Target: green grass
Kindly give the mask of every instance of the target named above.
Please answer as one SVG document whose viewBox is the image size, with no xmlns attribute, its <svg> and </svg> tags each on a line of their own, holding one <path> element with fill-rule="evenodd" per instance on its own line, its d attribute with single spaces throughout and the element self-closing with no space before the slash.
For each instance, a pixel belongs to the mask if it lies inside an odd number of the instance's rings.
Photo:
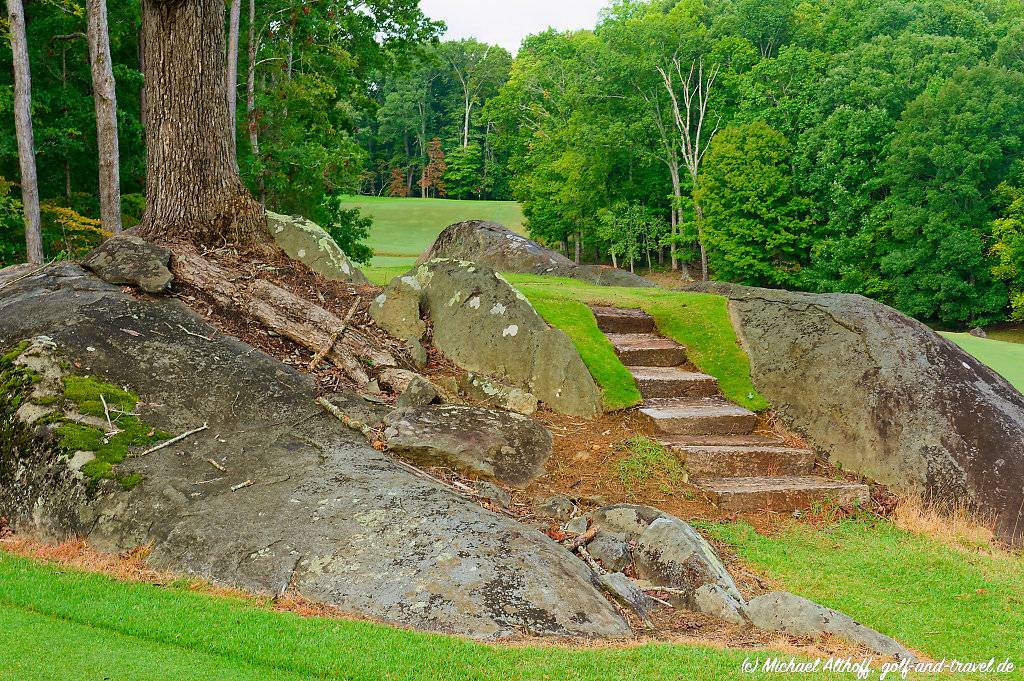
<svg viewBox="0 0 1024 681">
<path fill-rule="evenodd" d="M 1005 378 L 1020 391 L 1024 392 L 1024 344 L 990 339 L 979 338 L 963 333 L 943 333 L 942 335 L 948 338 L 974 357 L 994 370 Z"/>
<path fill-rule="evenodd" d="M 1013 343 L 1024 344 L 1024 327 L 1018 327 L 987 330 L 988 338 L 994 340 L 1003 341 Z"/>
<path fill-rule="evenodd" d="M 474 219 L 494 221 L 524 235 L 522 208 L 517 202 L 483 201 L 352 196 L 345 199 L 344 206 L 348 208 L 357 207 L 375 219 L 367 244 L 375 253 L 373 264 L 377 266 L 409 265 L 430 246 L 443 229 L 454 223 Z"/>
<path fill-rule="evenodd" d="M 662 444 L 644 436 L 633 436 L 618 446 L 621 451 L 626 451 L 630 454 L 614 463 L 613 469 L 623 486 L 630 490 L 637 490 L 653 478 L 658 477 L 667 483 L 685 482 L 687 478 L 685 470 L 677 457 L 669 453 Z"/>
<path fill-rule="evenodd" d="M 885 521 L 844 520 L 823 531 L 796 524 L 775 539 L 760 535 L 744 523 L 705 526 L 713 536 L 733 547 L 743 561 L 778 580 L 783 588 L 841 610 L 855 618 L 934 658 L 953 657 L 962 660 L 1012 659 L 1019 668 L 1024 662 L 1024 560 L 1020 557 L 996 557 L 962 551 L 901 530 Z"/>
<path fill-rule="evenodd" d="M 256 603 L 206 595 L 182 588 L 118 582 L 106 577 L 38 563 L 0 553 L 0 678 L 37 679 L 301 679 L 311 678 L 460 680 L 465 679 L 577 679 L 582 680 L 767 678 L 739 673 L 739 665 L 750 652 L 698 646 L 655 644 L 626 648 L 497 647 L 457 638 L 409 631 L 366 622 L 304 618 L 288 613 L 278 613 Z"/>
<path fill-rule="evenodd" d="M 700 370 L 718 379 L 721 391 L 730 401 L 756 411 L 762 411 L 770 407 L 767 401 L 753 386 L 749 371 L 749 359 L 740 347 L 729 318 L 727 301 L 724 297 L 656 288 L 600 287 L 575 280 L 532 275 L 509 274 L 505 277 L 525 295 L 549 324 L 565 331 L 573 341 L 591 372 L 604 390 L 606 405 L 627 406 L 639 402 L 639 393 L 632 377 L 619 362 L 590 312 L 578 304 L 596 304 L 643 309 L 654 318 L 660 333 L 686 346 L 688 357 Z"/>
</svg>

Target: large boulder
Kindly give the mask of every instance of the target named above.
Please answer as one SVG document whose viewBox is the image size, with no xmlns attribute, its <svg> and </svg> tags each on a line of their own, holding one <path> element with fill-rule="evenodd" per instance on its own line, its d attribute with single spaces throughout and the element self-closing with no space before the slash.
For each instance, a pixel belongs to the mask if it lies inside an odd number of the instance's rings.
<svg viewBox="0 0 1024 681">
<path fill-rule="evenodd" d="M 418 266 L 438 258 L 468 261 L 489 266 L 499 272 L 538 274 L 580 279 L 597 285 L 631 287 L 652 287 L 653 283 L 625 270 L 597 265 L 577 265 L 568 258 L 510 230 L 502 225 L 490 221 L 472 220 L 454 224 L 448 227 L 440 234 L 432 245 L 417 261 Z"/>
<path fill-rule="evenodd" d="M 576 416 L 593 417 L 601 412 L 601 393 L 570 339 L 561 331 L 549 327 L 524 296 L 488 267 L 466 262 L 440 259 L 423 264 L 405 276 L 396 278 L 382 294 L 384 306 L 401 297 L 405 316 L 376 313 L 381 318 L 406 320 L 411 316 L 414 303 L 409 300 L 410 292 L 419 292 L 419 307 L 433 322 L 433 345 L 463 369 L 493 377 L 500 382 L 530 392 L 554 410 Z M 405 329 L 405 321 L 383 327 L 394 335 Z"/>
<path fill-rule="evenodd" d="M 891 308 L 858 295 L 797 293 L 728 285 L 705 285 L 702 289 L 729 297 L 735 326 L 750 356 L 752 380 L 787 422 L 838 465 L 905 492 L 922 494 L 939 501 L 969 501 L 996 520 L 998 533 L 1006 540 L 1020 542 L 1024 527 L 1024 396 L 995 372 L 924 325 Z"/>
<path fill-rule="evenodd" d="M 314 222 L 299 216 L 289 216 L 267 211 L 268 228 L 276 243 L 293 259 L 301 261 L 314 272 L 329 280 L 363 284 L 369 283 L 363 272 L 355 266 L 327 232 Z"/>
<path fill-rule="evenodd" d="M 506 484 L 523 487 L 544 472 L 545 463 L 552 453 L 553 440 L 551 434 L 544 426 L 530 418 L 516 413 L 458 405 L 436 405 L 397 409 L 386 417 L 384 436 L 391 451 L 418 462 L 430 465 L 447 465 L 489 477 Z"/>
<path fill-rule="evenodd" d="M 143 480 L 129 491 L 104 487 L 63 523 L 65 531 L 83 535 L 98 548 L 115 552 L 151 545 L 151 565 L 268 595 L 278 595 L 290 587 L 307 598 L 362 615 L 424 629 L 488 638 L 527 634 L 617 637 L 629 634 L 628 626 L 606 599 L 586 565 L 540 532 L 495 514 L 433 482 L 415 476 L 315 404 L 316 387 L 311 378 L 214 329 L 175 299 L 139 300 L 69 264 L 59 264 L 15 282 L 25 271 L 0 272 L 0 348 L 39 335 L 50 336 L 68 365 L 139 393 L 139 418 L 175 436 L 208 422 L 209 428 L 165 448 L 118 465 L 119 474 L 139 473 Z M 40 481 L 54 465 L 50 447 L 0 449 L 8 471 L 33 467 Z M 31 528 L 34 513 L 50 513 L 48 505 L 32 502 L 28 514 L 0 506 L 0 515 L 11 515 L 17 529 Z M 349 414 L 365 403 L 355 395 L 337 394 L 330 398 Z M 67 475 L 54 482 L 73 506 L 81 496 L 66 493 Z M 180 325 L 196 334 L 170 334 Z M 208 460 L 215 459 L 226 471 L 216 470 Z"/>
</svg>

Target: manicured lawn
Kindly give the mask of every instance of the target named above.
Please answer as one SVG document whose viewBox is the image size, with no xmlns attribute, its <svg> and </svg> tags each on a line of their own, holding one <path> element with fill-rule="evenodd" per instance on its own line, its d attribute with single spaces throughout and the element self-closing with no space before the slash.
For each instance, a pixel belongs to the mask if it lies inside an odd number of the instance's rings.
<svg viewBox="0 0 1024 681">
<path fill-rule="evenodd" d="M 961 333 L 943 333 L 943 335 L 1004 377 L 1019 390 L 1024 391 L 1024 344 L 995 340 L 991 338 L 984 339 Z"/>
<path fill-rule="evenodd" d="M 586 680 L 767 678 L 759 675 L 742 675 L 738 668 L 749 652 L 698 646 L 656 644 L 625 648 L 496 647 L 453 637 L 421 633 L 364 622 L 310 618 L 276 612 L 255 603 L 197 593 L 184 589 L 114 581 L 104 576 L 44 565 L 0 553 L 0 679 L 290 679 L 335 678 L 358 680 L 423 679 L 428 681 L 571 679 Z"/>
<path fill-rule="evenodd" d="M 518 202 L 481 201 L 353 196 L 346 198 L 345 207 L 358 207 L 375 220 L 367 243 L 378 257 L 373 261 L 375 265 L 386 266 L 411 263 L 429 247 L 440 232 L 449 225 L 470 219 L 489 220 L 499 223 L 517 232 L 524 233 L 522 210 Z"/>
<path fill-rule="evenodd" d="M 996 557 L 955 549 L 899 529 L 887 521 L 846 520 L 820 531 L 798 523 L 776 538 L 761 536 L 745 523 L 704 526 L 712 535 L 734 547 L 741 559 L 758 570 L 777 579 L 782 588 L 842 610 L 853 617 L 937 659 L 949 657 L 965 660 L 1011 659 L 1020 670 L 1024 665 L 1024 560 L 1020 557 Z"/>
</svg>

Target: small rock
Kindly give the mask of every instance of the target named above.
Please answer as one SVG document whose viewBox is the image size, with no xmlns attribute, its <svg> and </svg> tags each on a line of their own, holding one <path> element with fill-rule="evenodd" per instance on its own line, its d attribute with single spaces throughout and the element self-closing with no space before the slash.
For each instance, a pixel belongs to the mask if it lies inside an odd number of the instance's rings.
<svg viewBox="0 0 1024 681">
<path fill-rule="evenodd" d="M 80 471 L 87 464 L 96 458 L 95 452 L 79 450 L 74 452 L 68 463 L 70 468 L 76 471 Z"/>
<path fill-rule="evenodd" d="M 588 515 L 582 515 L 571 519 L 563 525 L 563 530 L 574 535 L 579 535 L 585 533 L 589 527 L 590 519 Z"/>
<path fill-rule="evenodd" d="M 743 625 L 750 621 L 745 614 L 745 604 L 737 600 L 716 584 L 706 584 L 695 591 L 692 602 L 693 609 L 699 612 L 713 616 L 733 624 Z"/>
<path fill-rule="evenodd" d="M 511 495 L 506 491 L 500 487 L 492 483 L 485 481 L 480 481 L 475 484 L 478 497 L 484 500 L 492 502 L 504 508 L 508 508 L 511 504 Z"/>
<path fill-rule="evenodd" d="M 420 376 L 416 372 L 403 369 L 393 368 L 389 368 L 382 371 L 378 376 L 379 383 L 393 393 L 400 395 L 405 392 L 414 379 Z"/>
<path fill-rule="evenodd" d="M 538 403 L 536 396 L 519 388 L 508 386 L 489 378 L 468 371 L 459 378 L 459 386 L 467 396 L 484 403 L 488 406 L 505 409 L 526 415 L 530 415 L 537 411 Z"/>
<path fill-rule="evenodd" d="M 411 380 L 409 384 L 396 401 L 395 405 L 398 409 L 409 407 L 424 407 L 434 402 L 438 395 L 436 390 L 432 384 L 426 379 L 417 375 Z"/>
<path fill-rule="evenodd" d="M 847 615 L 825 607 L 807 599 L 787 592 L 776 592 L 755 597 L 748 603 L 746 612 L 754 626 L 767 631 L 777 631 L 796 636 L 815 637 L 826 633 L 846 641 L 862 645 L 879 654 L 901 659 L 916 660 L 913 654 L 893 639 L 857 622 Z"/>
<path fill-rule="evenodd" d="M 539 513 L 560 520 L 565 520 L 571 517 L 575 507 L 572 501 L 567 497 L 563 495 L 553 495 L 542 502 L 535 508 Z"/>
<path fill-rule="evenodd" d="M 405 348 L 408 353 L 415 367 L 422 369 L 427 365 L 429 357 L 426 348 L 416 339 L 411 337 L 406 340 Z"/>
<path fill-rule="evenodd" d="M 625 534 L 617 533 L 599 532 L 597 536 L 587 545 L 587 549 L 593 558 L 599 562 L 607 569 L 614 572 L 621 572 L 632 560 L 629 547 L 626 541 Z"/>
<path fill-rule="evenodd" d="M 421 287 L 412 277 L 396 277 L 385 291 L 378 296 L 369 306 L 370 316 L 378 326 L 397 339 L 412 339 L 418 341 L 426 334 L 426 323 L 422 320 L 420 303 Z"/>
<path fill-rule="evenodd" d="M 614 572 L 599 576 L 603 588 L 614 598 L 630 608 L 650 627 L 650 611 L 654 601 L 646 594 L 631 580 L 621 572 Z"/>
<path fill-rule="evenodd" d="M 980 338 L 988 338 L 987 334 L 983 329 L 979 327 L 974 327 L 976 328 L 971 329 L 969 333 L 972 336 Z"/>
<path fill-rule="evenodd" d="M 104 281 L 117 285 L 130 285 L 152 294 L 161 293 L 169 288 L 174 278 L 169 269 L 170 251 L 130 234 L 121 234 L 108 239 L 87 255 L 82 262 L 82 266 L 92 271 Z"/>
</svg>

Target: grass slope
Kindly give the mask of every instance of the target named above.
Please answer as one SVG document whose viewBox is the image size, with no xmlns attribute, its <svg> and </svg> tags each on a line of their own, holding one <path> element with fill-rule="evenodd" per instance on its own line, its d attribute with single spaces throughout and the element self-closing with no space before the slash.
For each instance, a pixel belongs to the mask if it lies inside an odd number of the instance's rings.
<svg viewBox="0 0 1024 681">
<path fill-rule="evenodd" d="M 606 406 L 620 408 L 638 403 L 639 395 L 634 380 L 615 355 L 586 305 L 596 304 L 643 309 L 654 318 L 660 332 L 685 346 L 690 360 L 702 371 L 717 378 L 722 392 L 730 401 L 756 411 L 768 409 L 769 403 L 754 387 L 750 378 L 748 358 L 739 345 L 729 318 L 726 298 L 718 296 L 653 288 L 599 287 L 575 280 L 540 276 L 511 274 L 506 276 L 530 301 L 549 324 L 565 331 L 573 341 L 591 372 L 604 390 Z"/>
<path fill-rule="evenodd" d="M 344 206 L 348 208 L 356 207 L 374 218 L 374 223 L 367 243 L 375 253 L 374 264 L 380 266 L 410 264 L 424 251 L 428 248 L 443 229 L 454 223 L 474 219 L 495 221 L 519 233 L 524 233 L 522 208 L 517 202 L 483 201 L 352 196 L 345 199 Z"/>
<path fill-rule="evenodd" d="M 0 677 L 24 679 L 304 679 L 308 678 L 461 680 L 594 679 L 719 679 L 740 677 L 739 666 L 748 653 L 697 646 L 654 644 L 628 648 L 495 647 L 458 638 L 414 632 L 366 622 L 304 618 L 233 599 L 210 596 L 185 589 L 117 582 L 104 576 L 44 565 L 0 553 Z"/>
<path fill-rule="evenodd" d="M 984 339 L 961 333 L 943 333 L 942 335 L 955 343 L 967 352 L 994 370 L 1005 378 L 1020 391 L 1024 392 L 1024 344 L 990 339 Z"/>
<path fill-rule="evenodd" d="M 1019 667 L 1024 661 L 1024 610 L 1021 592 L 1024 587 L 1024 558 L 1007 556 L 991 556 L 955 549 L 899 529 L 886 521 L 846 520 L 820 531 L 798 523 L 774 539 L 760 535 L 744 523 L 705 526 L 713 536 L 733 547 L 743 561 L 776 578 L 783 588 L 841 610 L 855 618 L 936 659 L 952 656 L 963 661 L 1011 658 Z"/>
</svg>

